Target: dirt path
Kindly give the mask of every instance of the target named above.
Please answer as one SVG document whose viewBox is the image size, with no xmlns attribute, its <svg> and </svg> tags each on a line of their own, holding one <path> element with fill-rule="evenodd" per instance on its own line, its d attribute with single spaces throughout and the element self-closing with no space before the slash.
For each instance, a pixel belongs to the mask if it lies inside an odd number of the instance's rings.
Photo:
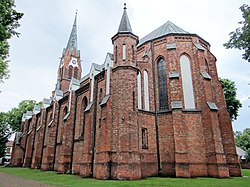
<svg viewBox="0 0 250 187">
<path fill-rule="evenodd" d="M 0 187 L 54 187 L 56 186 L 41 183 L 39 182 L 26 179 L 12 175 L 7 174 L 5 173 L 1 173 L 0 171 Z"/>
</svg>

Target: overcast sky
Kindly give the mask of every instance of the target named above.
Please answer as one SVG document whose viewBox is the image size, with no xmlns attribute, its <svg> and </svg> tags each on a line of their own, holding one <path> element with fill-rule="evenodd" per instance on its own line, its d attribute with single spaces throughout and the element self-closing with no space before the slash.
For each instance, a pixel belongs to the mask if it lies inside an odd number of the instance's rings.
<svg viewBox="0 0 250 187">
<path fill-rule="evenodd" d="M 7 111 L 17 106 L 20 101 L 30 99 L 40 101 L 44 98 L 49 98 L 55 86 L 59 61 L 63 49 L 66 45 L 71 31 L 76 9 L 78 10 L 78 18 L 77 22 L 78 32 L 78 46 L 81 52 L 82 66 L 84 76 L 89 70 L 92 62 L 103 64 L 107 52 L 112 52 L 112 46 L 111 37 L 116 34 L 122 14 L 124 0 L 107 0 L 103 1 L 93 0 L 45 0 L 41 1 L 27 0 L 16 1 L 17 10 L 24 13 L 24 15 L 20 22 L 21 26 L 18 30 L 21 34 L 19 38 L 12 38 L 10 41 L 11 48 L 10 49 L 10 79 L 6 80 L 4 84 L 0 83 L 0 111 Z M 241 55 L 244 51 L 225 49 L 222 44 L 228 41 L 230 32 L 235 30 L 239 26 L 238 22 L 242 20 L 242 15 L 239 7 L 245 3 L 249 3 L 249 1 L 237 0 L 193 0 L 186 1 L 180 0 L 126 0 L 130 22 L 134 33 L 141 38 L 169 20 L 186 31 L 197 34 L 211 44 L 211 51 L 217 58 L 217 65 L 219 76 L 223 78 L 228 78 L 236 82 L 238 97 L 241 101 L 243 106 L 239 113 L 238 120 L 233 123 L 234 130 L 242 130 L 249 127 L 250 115 L 249 116 L 250 94 L 250 64 L 243 60 Z"/>
</svg>

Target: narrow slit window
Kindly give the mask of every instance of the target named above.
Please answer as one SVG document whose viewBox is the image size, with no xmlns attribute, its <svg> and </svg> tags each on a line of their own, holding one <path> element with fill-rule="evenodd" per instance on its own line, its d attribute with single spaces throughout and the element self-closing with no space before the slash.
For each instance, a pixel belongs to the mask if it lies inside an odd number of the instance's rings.
<svg viewBox="0 0 250 187">
<path fill-rule="evenodd" d="M 117 51 L 117 45 L 115 48 L 115 62 L 117 62 L 117 56 L 118 52 Z"/>
<path fill-rule="evenodd" d="M 148 147 L 148 133 L 147 128 L 142 128 L 142 147 L 143 149 L 147 149 Z"/>
<path fill-rule="evenodd" d="M 126 58 L 126 44 L 123 44 L 123 59 L 125 62 Z"/>
<path fill-rule="evenodd" d="M 77 79 L 79 78 L 77 78 L 78 76 L 78 68 L 76 66 L 74 69 L 74 78 Z"/>
<path fill-rule="evenodd" d="M 132 94 L 133 100 L 133 111 L 135 111 L 135 92 L 133 90 Z"/>
</svg>

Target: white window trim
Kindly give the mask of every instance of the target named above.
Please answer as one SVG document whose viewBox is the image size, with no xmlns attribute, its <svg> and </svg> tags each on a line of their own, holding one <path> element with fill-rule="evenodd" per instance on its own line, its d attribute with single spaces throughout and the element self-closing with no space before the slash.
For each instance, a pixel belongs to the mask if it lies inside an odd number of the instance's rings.
<svg viewBox="0 0 250 187">
<path fill-rule="evenodd" d="M 106 82 L 106 94 L 107 96 L 110 92 L 110 67 L 108 63 L 107 65 L 107 75 L 106 79 L 107 77 Z"/>
<path fill-rule="evenodd" d="M 149 96 L 148 81 L 148 74 L 146 70 L 144 70 L 144 109 L 147 111 L 149 111 Z"/>
<path fill-rule="evenodd" d="M 123 44 L 123 52 L 122 55 L 123 53 L 122 57 L 123 55 L 123 60 L 126 60 L 126 44 Z"/>
<path fill-rule="evenodd" d="M 142 100 L 141 85 L 141 73 L 139 72 L 137 76 L 137 80 L 138 94 L 138 109 L 142 109 Z"/>
</svg>

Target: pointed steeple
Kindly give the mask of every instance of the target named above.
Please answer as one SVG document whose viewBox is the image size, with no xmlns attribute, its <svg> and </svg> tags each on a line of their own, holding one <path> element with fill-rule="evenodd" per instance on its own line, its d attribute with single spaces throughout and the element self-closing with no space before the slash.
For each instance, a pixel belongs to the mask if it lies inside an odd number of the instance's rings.
<svg viewBox="0 0 250 187">
<path fill-rule="evenodd" d="M 124 3 L 124 9 L 121 21 L 119 26 L 118 33 L 121 33 L 128 32 L 132 33 L 132 29 L 130 23 L 127 13 L 126 8 L 127 10 L 126 5 L 126 3 Z"/>
<path fill-rule="evenodd" d="M 76 25 L 77 17 L 77 11 L 76 13 L 73 26 L 72 29 L 67 45 L 65 52 L 66 51 L 67 51 L 69 48 L 72 53 L 75 49 L 77 52 L 77 23 Z"/>
</svg>

